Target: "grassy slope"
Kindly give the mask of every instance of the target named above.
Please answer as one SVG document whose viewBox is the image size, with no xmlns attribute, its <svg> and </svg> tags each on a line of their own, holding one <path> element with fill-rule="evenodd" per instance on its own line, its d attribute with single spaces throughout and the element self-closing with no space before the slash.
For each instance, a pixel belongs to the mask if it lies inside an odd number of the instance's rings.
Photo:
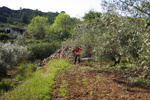
<svg viewBox="0 0 150 100">
<path fill-rule="evenodd" d="M 33 77 L 26 80 L 25 81 L 25 82 L 16 88 L 14 90 L 10 91 L 1 97 L 2 100 L 6 100 L 4 99 L 11 100 L 25 100 L 34 99 L 38 100 L 41 99 L 39 100 L 43 99 L 46 100 L 51 98 L 50 91 L 51 93 L 51 88 L 50 88 L 54 83 L 54 79 L 56 75 L 56 72 L 61 69 L 62 70 L 66 67 L 70 66 L 68 62 L 69 62 L 69 60 L 63 59 L 59 60 L 52 60 L 48 62 L 44 68 L 37 70 L 34 74 L 33 72 Z"/>
</svg>

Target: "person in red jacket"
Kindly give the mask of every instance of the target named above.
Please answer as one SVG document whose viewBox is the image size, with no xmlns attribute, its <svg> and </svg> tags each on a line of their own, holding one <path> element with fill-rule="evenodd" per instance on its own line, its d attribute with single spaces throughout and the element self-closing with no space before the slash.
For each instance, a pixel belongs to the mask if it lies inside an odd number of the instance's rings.
<svg viewBox="0 0 150 100">
<path fill-rule="evenodd" d="M 81 48 L 80 47 L 76 47 L 74 51 L 75 53 L 74 63 L 75 65 L 78 58 L 78 63 L 80 63 L 80 56 Z"/>
</svg>

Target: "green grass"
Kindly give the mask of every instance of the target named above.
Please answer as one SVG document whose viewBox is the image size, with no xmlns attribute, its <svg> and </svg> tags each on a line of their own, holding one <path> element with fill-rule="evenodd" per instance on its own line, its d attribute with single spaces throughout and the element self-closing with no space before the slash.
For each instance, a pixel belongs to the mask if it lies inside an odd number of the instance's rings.
<svg viewBox="0 0 150 100">
<path fill-rule="evenodd" d="M 63 96 L 64 98 L 68 98 L 66 97 L 67 91 L 68 86 L 67 81 L 63 80 L 62 83 L 62 85 L 60 87 L 60 96 Z"/>
<path fill-rule="evenodd" d="M 143 85 L 150 85 L 150 81 L 146 80 L 138 80 L 136 83 Z"/>
<path fill-rule="evenodd" d="M 82 67 L 81 70 L 86 70 L 87 68 L 86 67 Z"/>
<path fill-rule="evenodd" d="M 85 85 L 86 83 L 86 79 L 82 79 L 82 84 Z"/>
<path fill-rule="evenodd" d="M 32 74 L 32 77 L 31 78 L 27 78 L 23 83 L 13 90 L 8 92 L 0 98 L 2 99 L 0 100 L 49 100 L 51 98 L 50 91 L 51 93 L 51 89 L 50 87 L 54 84 L 54 80 L 57 70 L 63 70 L 64 68 L 69 66 L 69 60 L 63 59 L 59 60 L 53 60 L 49 61 L 46 65 L 47 69 L 46 67 L 46 71 L 45 73 L 44 69 L 41 69 Z"/>
<path fill-rule="evenodd" d="M 25 79 L 28 78 L 32 77 L 32 73 L 36 71 L 37 67 L 36 64 L 29 63 L 27 64 L 21 64 L 18 69 L 17 72 L 17 74 L 16 79 L 20 81 Z"/>
</svg>

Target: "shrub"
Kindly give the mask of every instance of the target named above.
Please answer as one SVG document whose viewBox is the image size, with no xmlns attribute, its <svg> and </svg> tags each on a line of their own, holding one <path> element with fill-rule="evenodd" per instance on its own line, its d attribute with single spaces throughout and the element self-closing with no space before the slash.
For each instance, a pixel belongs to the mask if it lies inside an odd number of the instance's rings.
<svg viewBox="0 0 150 100">
<path fill-rule="evenodd" d="M 13 86 L 11 83 L 7 82 L 0 82 L 0 96 L 5 92 L 6 92 L 14 87 Z"/>
<path fill-rule="evenodd" d="M 0 33 L 0 41 L 5 40 L 9 38 L 8 35 L 9 34 L 4 33 Z"/>
<path fill-rule="evenodd" d="M 57 50 L 55 49 L 57 49 L 60 47 L 60 43 L 56 42 L 52 42 L 54 43 L 42 43 L 32 44 L 28 46 L 28 50 L 32 51 L 31 52 L 30 58 L 29 59 L 33 61 L 34 60 L 38 59 L 41 60 L 49 56 Z"/>
<path fill-rule="evenodd" d="M 7 68 L 5 64 L 2 62 L 0 62 L 0 77 L 2 77 L 6 76 L 7 72 Z"/>
<path fill-rule="evenodd" d="M 18 61 L 22 61 L 22 60 L 27 58 L 29 54 L 29 52 L 26 47 L 21 46 L 16 44 L 6 43 L 0 43 L 1 48 L 0 49 L 0 59 L 7 64 L 11 65 L 20 62 Z"/>
<path fill-rule="evenodd" d="M 1 72 L 0 77 L 4 75 L 5 74 L 6 74 L 8 68 L 14 67 L 13 66 L 13 65 L 18 63 L 26 59 L 27 59 L 28 56 L 30 52 L 26 49 L 28 48 L 15 44 L 7 43 L 0 43 L 0 48 L 1 46 L 0 51 L 0 66 L 1 64 L 0 69 L 2 70 L 0 70 Z"/>
</svg>

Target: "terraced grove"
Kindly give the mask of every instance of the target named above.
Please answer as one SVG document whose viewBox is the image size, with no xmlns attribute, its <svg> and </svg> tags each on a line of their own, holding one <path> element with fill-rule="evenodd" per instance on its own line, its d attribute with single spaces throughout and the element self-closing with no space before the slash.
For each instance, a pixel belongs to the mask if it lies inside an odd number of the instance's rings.
<svg viewBox="0 0 150 100">
<path fill-rule="evenodd" d="M 128 80 L 119 76 L 114 75 L 114 70 L 111 70 L 111 68 L 106 68 L 104 63 L 102 67 L 101 64 L 95 63 L 83 63 L 83 62 L 79 65 L 73 65 L 73 67 L 69 67 L 66 69 L 62 71 L 58 71 L 55 80 L 55 84 L 53 87 L 52 97 L 51 100 L 150 100 L 150 86 L 144 86 L 136 84 L 129 84 Z"/>
</svg>

